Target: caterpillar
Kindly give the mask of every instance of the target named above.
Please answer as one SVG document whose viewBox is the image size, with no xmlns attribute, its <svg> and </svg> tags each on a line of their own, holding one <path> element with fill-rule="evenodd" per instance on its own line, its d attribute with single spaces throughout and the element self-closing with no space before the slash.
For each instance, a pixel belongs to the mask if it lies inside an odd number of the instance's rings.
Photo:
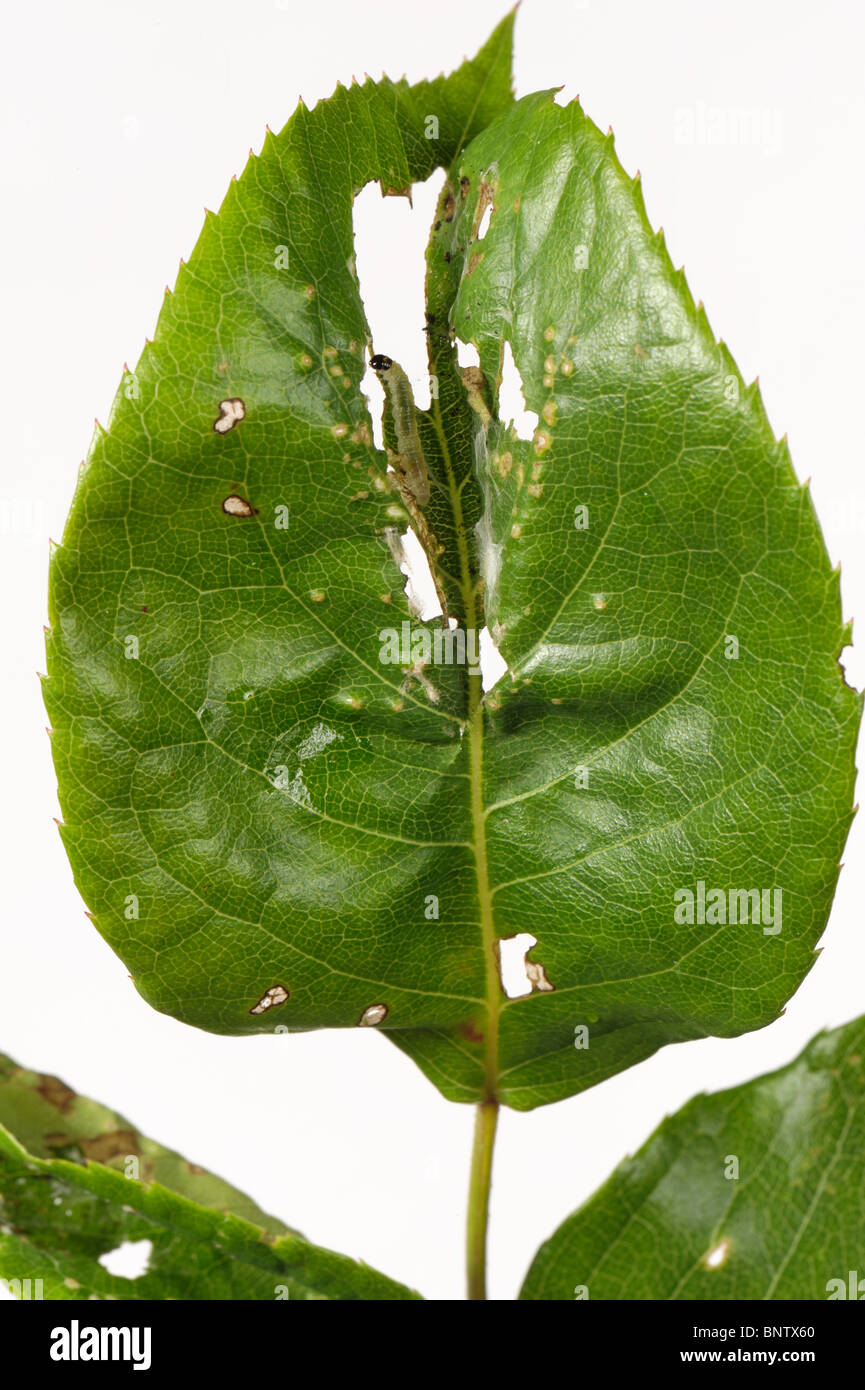
<svg viewBox="0 0 865 1390">
<path fill-rule="evenodd" d="M 411 386 L 403 369 L 390 358 L 382 354 L 371 357 L 371 366 L 376 372 L 386 391 L 396 438 L 398 464 L 405 486 L 419 506 L 423 507 L 428 503 L 430 495 L 430 483 L 417 426 L 415 407 Z"/>
<path fill-rule="evenodd" d="M 430 480 L 423 454 L 417 423 L 414 400 L 409 380 L 401 367 L 385 354 L 375 354 L 369 363 L 384 386 L 390 408 L 398 452 L 391 459 L 396 466 L 401 495 L 414 523 L 421 544 L 427 556 L 436 591 L 442 611 L 442 625 L 446 627 L 450 624 L 447 600 L 438 570 L 438 560 L 444 549 L 438 543 L 422 510 L 430 499 Z"/>
</svg>

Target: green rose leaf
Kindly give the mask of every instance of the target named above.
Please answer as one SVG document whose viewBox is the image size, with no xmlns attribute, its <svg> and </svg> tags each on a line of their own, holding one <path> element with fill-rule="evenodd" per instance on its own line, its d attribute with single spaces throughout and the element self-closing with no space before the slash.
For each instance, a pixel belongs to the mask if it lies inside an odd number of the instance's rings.
<svg viewBox="0 0 865 1390">
<path fill-rule="evenodd" d="M 107 430 L 98 432 L 52 567 L 47 694 L 69 860 L 96 923 L 153 1007 L 221 1034 L 373 1025 L 407 1052 L 448 1098 L 532 1107 L 581 1091 L 675 1040 L 741 1033 L 772 1021 L 809 969 L 830 907 L 849 819 L 859 704 L 836 663 L 849 634 L 810 500 L 769 428 L 756 388 L 747 388 L 646 221 L 639 188 L 577 105 L 561 108 L 546 94 L 511 102 L 509 20 L 473 62 L 434 84 L 364 84 L 296 114 L 250 163 L 205 228 L 137 368 L 122 382 Z M 434 399 L 416 418 L 397 390 L 385 418 L 385 451 L 376 450 L 360 382 L 371 345 L 353 266 L 351 199 L 371 179 L 399 193 L 440 165 L 448 170 L 428 251 L 428 337 Z M 407 606 L 396 538 L 411 525 L 426 550 L 443 603 L 465 646 L 486 621 L 510 671 L 485 697 L 476 666 L 449 658 L 439 623 L 417 622 Z M 525 441 L 497 418 L 498 390 L 508 344 L 539 428 Z M 530 930 L 532 994 L 508 1000 L 499 980 L 499 941 Z M 428 486 L 394 487 L 409 433 L 422 451 Z M 477 346 L 481 368 L 459 370 L 454 335 Z M 387 654 L 405 624 L 414 642 Z"/>
<path fill-rule="evenodd" d="M 865 1294 L 865 1209 L 862 1198 L 862 1155 L 865 1150 L 865 1017 L 814 1038 L 796 1060 L 784 1068 L 724 1092 L 698 1096 L 660 1126 L 635 1156 L 620 1164 L 608 1181 L 541 1246 L 528 1272 L 520 1297 L 531 1300 L 787 1300 L 861 1299 Z"/>
<path fill-rule="evenodd" d="M 257 1299 L 405 1300 L 420 1297 L 404 1286 L 347 1257 L 311 1244 L 226 1182 L 141 1134 L 123 1117 L 92 1100 L 79 1096 L 58 1078 L 27 1071 L 0 1054 L 0 1276 L 17 1296 L 35 1296 L 36 1280 L 42 1280 L 41 1296 L 57 1300 L 115 1299 L 200 1300 Z M 152 1246 L 146 1271 L 134 1280 L 111 1274 L 98 1259 L 123 1244 L 147 1239 Z"/>
</svg>

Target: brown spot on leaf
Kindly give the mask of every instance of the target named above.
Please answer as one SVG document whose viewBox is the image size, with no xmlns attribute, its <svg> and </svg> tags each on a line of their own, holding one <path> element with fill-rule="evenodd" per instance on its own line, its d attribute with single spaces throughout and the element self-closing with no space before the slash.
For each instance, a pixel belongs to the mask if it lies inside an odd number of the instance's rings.
<svg viewBox="0 0 865 1390">
<path fill-rule="evenodd" d="M 104 1134 L 79 1140 L 80 1146 L 87 1158 L 100 1162 L 105 1163 L 118 1156 L 139 1155 L 136 1133 L 130 1129 L 119 1129 Z"/>
<path fill-rule="evenodd" d="M 40 1075 L 39 1082 L 35 1089 L 48 1103 L 54 1106 L 62 1113 L 67 1113 L 77 1098 L 77 1093 L 56 1077 L 48 1075 Z"/>
<path fill-rule="evenodd" d="M 484 1038 L 484 1034 L 474 1027 L 474 1023 L 468 1022 L 461 1025 L 459 1031 L 468 1041 L 478 1044 L 483 1042 Z"/>
</svg>

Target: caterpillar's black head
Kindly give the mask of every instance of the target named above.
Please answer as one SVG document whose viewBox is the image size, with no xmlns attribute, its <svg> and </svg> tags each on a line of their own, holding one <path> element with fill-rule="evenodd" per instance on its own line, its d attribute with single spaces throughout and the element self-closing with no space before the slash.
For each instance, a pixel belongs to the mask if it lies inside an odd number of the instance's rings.
<svg viewBox="0 0 865 1390">
<path fill-rule="evenodd" d="M 378 354 L 371 357 L 370 366 L 377 372 L 381 372 L 388 371 L 393 365 L 392 359 L 382 354 Z"/>
</svg>

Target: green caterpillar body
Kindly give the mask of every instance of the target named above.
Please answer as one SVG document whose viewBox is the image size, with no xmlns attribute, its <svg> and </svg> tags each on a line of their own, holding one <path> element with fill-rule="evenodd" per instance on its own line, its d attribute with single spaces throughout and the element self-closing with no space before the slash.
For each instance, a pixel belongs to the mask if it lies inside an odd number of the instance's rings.
<svg viewBox="0 0 865 1390">
<path fill-rule="evenodd" d="M 379 354 L 372 357 L 371 363 L 386 391 L 395 433 L 399 466 L 405 486 L 418 505 L 422 507 L 430 500 L 430 483 L 417 426 L 415 407 L 411 386 L 403 369 L 389 357 Z"/>
</svg>

